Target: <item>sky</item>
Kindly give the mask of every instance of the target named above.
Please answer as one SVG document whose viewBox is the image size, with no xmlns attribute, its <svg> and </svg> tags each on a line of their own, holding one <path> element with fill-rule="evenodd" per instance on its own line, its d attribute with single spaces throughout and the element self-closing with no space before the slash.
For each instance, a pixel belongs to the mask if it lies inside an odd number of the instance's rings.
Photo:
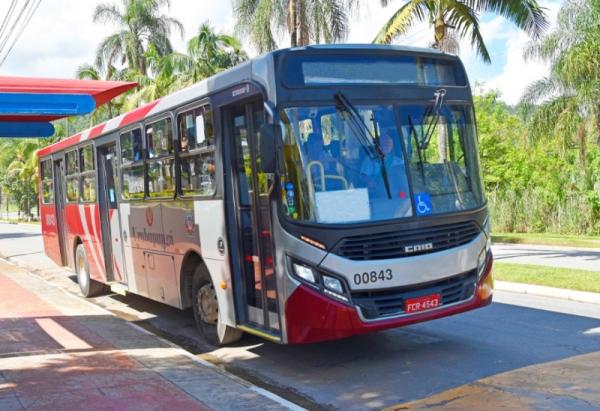
<svg viewBox="0 0 600 411">
<path fill-rule="evenodd" d="M 77 67 L 84 63 L 93 63 L 96 48 L 102 39 L 115 32 L 117 27 L 107 24 L 93 23 L 92 15 L 96 5 L 103 2 L 87 0 L 40 0 L 40 4 L 12 50 L 0 68 L 0 75 L 66 78 L 73 78 Z M 529 38 L 503 17 L 485 14 L 481 19 L 481 30 L 492 59 L 492 65 L 483 64 L 465 40 L 461 42 L 460 56 L 464 63 L 472 85 L 479 84 L 478 88 L 500 90 L 503 100 L 510 104 L 516 104 L 528 84 L 547 75 L 549 68 L 545 63 L 524 61 L 522 57 L 523 48 L 529 42 Z M 184 51 L 187 39 L 193 36 L 202 22 L 209 21 L 218 32 L 233 33 L 235 24 L 230 0 L 171 0 L 170 9 L 164 12 L 180 21 L 185 28 L 184 39 L 174 34 L 172 40 L 175 49 Z M 383 9 L 376 0 L 368 0 L 351 17 L 350 30 L 347 43 L 367 43 L 371 41 L 384 23 L 405 0 L 395 0 Z M 397 39 L 395 43 L 416 46 L 427 46 L 433 36 L 431 28 L 423 24 L 415 26 L 407 35 Z M 544 0 L 540 2 L 546 8 L 550 21 L 554 26 L 557 13 L 563 0 Z M 0 19 L 4 19 L 11 1 L 1 0 L 0 5 Z M 16 10 L 20 10 L 27 0 L 17 0 Z M 255 53 L 250 44 L 244 44 L 252 57 Z M 286 46 L 285 39 L 280 39 L 280 47 Z M 121 4 L 119 0 L 113 0 L 114 4 Z"/>
</svg>

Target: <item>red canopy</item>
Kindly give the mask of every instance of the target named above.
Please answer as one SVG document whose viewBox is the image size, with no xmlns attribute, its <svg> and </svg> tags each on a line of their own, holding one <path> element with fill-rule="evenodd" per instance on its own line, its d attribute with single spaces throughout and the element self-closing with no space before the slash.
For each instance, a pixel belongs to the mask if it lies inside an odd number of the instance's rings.
<svg viewBox="0 0 600 411">
<path fill-rule="evenodd" d="M 115 97 L 135 87 L 138 83 L 132 82 L 108 81 L 84 80 L 58 79 L 13 77 L 6 77 L 0 76 L 0 93 L 27 93 L 50 94 L 85 94 L 93 97 L 97 108 Z M 50 116 L 37 116 L 33 115 L 29 116 L 16 116 L 5 114 L 7 115 L 0 115 L 0 121 L 31 121 L 35 122 L 44 121 L 50 121 L 65 117 L 64 115 Z"/>
</svg>

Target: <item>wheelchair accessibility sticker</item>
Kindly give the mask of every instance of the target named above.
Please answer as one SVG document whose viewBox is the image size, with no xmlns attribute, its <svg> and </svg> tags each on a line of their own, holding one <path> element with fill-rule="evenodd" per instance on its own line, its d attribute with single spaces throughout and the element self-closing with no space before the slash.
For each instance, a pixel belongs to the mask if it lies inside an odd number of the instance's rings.
<svg viewBox="0 0 600 411">
<path fill-rule="evenodd" d="M 419 215 L 428 215 L 432 213 L 432 207 L 430 195 L 424 192 L 423 193 L 419 193 L 415 195 L 416 214 Z"/>
</svg>

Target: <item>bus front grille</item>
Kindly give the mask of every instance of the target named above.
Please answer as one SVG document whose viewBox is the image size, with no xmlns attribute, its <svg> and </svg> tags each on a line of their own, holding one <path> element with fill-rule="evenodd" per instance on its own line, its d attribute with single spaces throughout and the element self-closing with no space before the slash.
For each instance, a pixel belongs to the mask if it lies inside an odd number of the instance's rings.
<svg viewBox="0 0 600 411">
<path fill-rule="evenodd" d="M 406 299 L 435 294 L 441 294 L 441 306 L 457 303 L 468 299 L 473 296 L 475 291 L 477 278 L 476 269 L 456 276 L 434 282 L 378 291 L 372 291 L 356 292 L 352 293 L 352 299 L 354 304 L 359 307 L 365 319 L 371 320 L 400 315 L 404 314 L 404 305 Z"/>
<path fill-rule="evenodd" d="M 333 251 L 334 253 L 353 260 L 375 260 L 408 257 L 440 251 L 464 245 L 476 238 L 481 231 L 475 222 L 465 222 L 429 227 L 409 230 L 395 231 L 349 237 L 343 239 Z"/>
</svg>

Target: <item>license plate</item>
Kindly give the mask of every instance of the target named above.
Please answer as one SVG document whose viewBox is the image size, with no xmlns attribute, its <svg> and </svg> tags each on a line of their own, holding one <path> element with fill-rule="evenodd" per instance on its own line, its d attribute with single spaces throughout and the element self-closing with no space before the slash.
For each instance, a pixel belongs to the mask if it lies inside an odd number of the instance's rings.
<svg viewBox="0 0 600 411">
<path fill-rule="evenodd" d="M 441 305 L 441 294 L 432 294 L 424 296 L 406 299 L 404 305 L 405 313 L 411 313 L 429 310 L 437 307 Z"/>
</svg>

